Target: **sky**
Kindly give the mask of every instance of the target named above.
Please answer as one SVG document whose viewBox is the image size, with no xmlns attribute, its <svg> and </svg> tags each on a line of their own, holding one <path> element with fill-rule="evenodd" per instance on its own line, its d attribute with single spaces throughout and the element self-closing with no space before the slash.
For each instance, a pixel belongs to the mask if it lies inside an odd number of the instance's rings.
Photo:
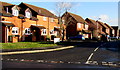
<svg viewBox="0 0 120 70">
<path fill-rule="evenodd" d="M 68 2 L 68 4 L 72 5 L 72 7 L 70 11 L 69 12 L 76 14 L 82 17 L 84 18 L 82 19 L 90 18 L 94 20 L 98 20 L 108 24 L 112 26 L 117 26 L 118 24 L 118 2 Z M 36 6 L 44 8 L 50 11 L 55 14 L 56 14 L 56 8 L 55 4 L 58 2 L 23 2 L 26 3 L 31 4 Z M 21 3 L 22 2 L 7 2 L 10 3 L 15 4 L 17 5 Z M 99 19 L 100 18 L 102 19 Z"/>
</svg>

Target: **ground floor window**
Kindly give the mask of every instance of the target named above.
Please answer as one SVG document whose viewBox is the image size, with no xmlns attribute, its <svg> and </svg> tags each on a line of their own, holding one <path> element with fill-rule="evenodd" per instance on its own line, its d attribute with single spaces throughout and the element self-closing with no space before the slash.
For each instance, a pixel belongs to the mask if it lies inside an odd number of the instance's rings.
<svg viewBox="0 0 120 70">
<path fill-rule="evenodd" d="M 51 30 L 50 33 L 52 35 L 54 35 L 54 30 Z"/>
<path fill-rule="evenodd" d="M 46 29 L 42 29 L 41 31 L 41 35 L 46 35 L 47 34 Z"/>
<path fill-rule="evenodd" d="M 30 29 L 31 28 L 25 28 L 25 35 L 30 35 L 31 34 Z"/>
<path fill-rule="evenodd" d="M 18 32 L 19 28 L 17 27 L 13 27 L 12 30 L 12 34 L 18 34 Z"/>
</svg>

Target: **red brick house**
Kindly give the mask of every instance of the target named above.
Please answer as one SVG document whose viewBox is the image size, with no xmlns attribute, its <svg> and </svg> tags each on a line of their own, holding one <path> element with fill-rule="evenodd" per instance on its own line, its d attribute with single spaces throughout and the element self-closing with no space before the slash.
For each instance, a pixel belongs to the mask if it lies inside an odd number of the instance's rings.
<svg viewBox="0 0 120 70">
<path fill-rule="evenodd" d="M 62 19 L 64 22 L 63 23 L 65 27 L 66 35 L 66 39 L 67 39 L 72 36 L 80 35 L 80 34 L 84 36 L 84 37 L 88 39 L 88 37 L 89 39 L 91 34 L 90 31 L 88 29 L 88 25 L 86 21 L 80 16 L 69 12 L 65 12 L 62 17 Z"/>
<path fill-rule="evenodd" d="M 114 29 L 109 25 L 105 23 L 105 24 L 109 29 L 108 35 L 110 35 L 110 37 L 113 37 L 114 31 Z"/>
<path fill-rule="evenodd" d="M 109 33 L 109 29 L 104 23 L 100 21 L 96 21 L 97 23 L 97 29 L 100 37 L 101 34 L 105 34 L 106 36 L 106 33 Z"/>
<path fill-rule="evenodd" d="M 118 26 L 110 26 L 114 29 L 113 36 L 115 37 L 119 37 L 119 31 Z"/>
<path fill-rule="evenodd" d="M 112 33 L 112 29 L 113 31 L 112 26 L 111 28 L 108 24 L 104 24 L 104 23 L 100 21 L 96 21 L 89 18 L 87 18 L 85 19 L 89 26 L 89 30 L 93 31 L 92 32 L 92 38 L 100 38 L 101 37 L 101 33 L 102 34 L 106 35 L 107 34 L 111 35 Z"/>
<path fill-rule="evenodd" d="M 98 37 L 97 26 L 97 22 L 96 21 L 89 18 L 87 18 L 84 20 L 88 23 L 89 27 L 88 30 L 90 30 L 92 34 L 91 38 L 94 39 L 92 38 L 97 38 Z"/>
<path fill-rule="evenodd" d="M 3 40 L 2 38 L 2 42 L 11 42 L 28 41 L 46 41 L 47 38 L 50 38 L 52 40 L 58 35 L 60 31 L 55 29 L 59 29 L 60 27 L 58 23 L 58 18 L 53 14 L 47 10 L 46 9 L 31 5 L 30 4 L 22 3 L 17 6 L 18 5 L 8 4 L 10 3 L 1 2 L 2 4 L 2 11 L 0 11 L 2 21 L 0 22 L 2 25 L 2 32 L 5 32 L 2 34 Z"/>
</svg>

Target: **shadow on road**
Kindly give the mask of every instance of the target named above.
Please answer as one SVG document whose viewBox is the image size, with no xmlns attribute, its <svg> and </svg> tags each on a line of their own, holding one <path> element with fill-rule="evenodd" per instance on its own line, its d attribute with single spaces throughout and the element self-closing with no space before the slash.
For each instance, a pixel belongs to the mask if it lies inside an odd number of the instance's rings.
<svg viewBox="0 0 120 70">
<path fill-rule="evenodd" d="M 97 47 L 102 48 L 106 48 L 104 49 L 109 50 L 115 52 L 120 52 L 119 50 L 120 48 L 120 41 L 116 41 L 106 42 L 100 42 L 90 41 L 84 42 L 86 41 L 82 42 L 84 41 L 77 41 L 71 42 L 65 41 L 67 42 L 61 42 L 56 44 L 66 46 L 72 46 L 70 45 L 80 48 L 78 47 L 83 48 L 96 48 Z"/>
</svg>

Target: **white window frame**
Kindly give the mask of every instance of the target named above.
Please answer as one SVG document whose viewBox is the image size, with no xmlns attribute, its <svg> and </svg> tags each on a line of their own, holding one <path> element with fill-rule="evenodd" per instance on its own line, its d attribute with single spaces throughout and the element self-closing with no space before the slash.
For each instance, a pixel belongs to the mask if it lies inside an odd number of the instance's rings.
<svg viewBox="0 0 120 70">
<path fill-rule="evenodd" d="M 78 28 L 82 28 L 82 24 L 81 23 L 77 23 L 77 26 Z"/>
<path fill-rule="evenodd" d="M 85 30 L 88 30 L 88 26 L 89 27 L 86 23 L 85 25 Z"/>
<path fill-rule="evenodd" d="M 12 34 L 17 35 L 18 35 L 19 29 L 18 27 L 13 27 L 12 30 Z M 15 33 L 13 33 L 14 30 Z"/>
<path fill-rule="evenodd" d="M 62 20 L 62 23 L 65 24 L 65 20 Z"/>
<path fill-rule="evenodd" d="M 43 17 L 43 21 L 47 21 L 47 17 Z"/>
<path fill-rule="evenodd" d="M 112 30 L 112 34 L 115 34 L 115 30 Z"/>
<path fill-rule="evenodd" d="M 50 18 L 52 19 L 49 21 L 54 22 L 54 18 Z"/>
<path fill-rule="evenodd" d="M 54 35 L 55 31 L 54 33 L 54 30 L 51 30 L 50 33 L 52 35 Z"/>
<path fill-rule="evenodd" d="M 25 12 L 25 16 L 28 18 L 31 18 L 31 13 L 29 12 Z"/>
<path fill-rule="evenodd" d="M 12 11 L 12 15 L 17 16 L 19 15 L 19 11 L 17 9 L 13 9 Z"/>
<path fill-rule="evenodd" d="M 25 11 L 25 17 L 30 18 L 32 17 L 32 14 L 29 8 L 28 7 Z"/>
<path fill-rule="evenodd" d="M 25 28 L 25 35 L 30 35 L 31 33 L 31 32 L 30 28 Z M 27 33 L 26 31 L 27 29 Z"/>
<path fill-rule="evenodd" d="M 47 30 L 45 29 L 41 29 L 41 35 L 47 35 Z"/>
</svg>

